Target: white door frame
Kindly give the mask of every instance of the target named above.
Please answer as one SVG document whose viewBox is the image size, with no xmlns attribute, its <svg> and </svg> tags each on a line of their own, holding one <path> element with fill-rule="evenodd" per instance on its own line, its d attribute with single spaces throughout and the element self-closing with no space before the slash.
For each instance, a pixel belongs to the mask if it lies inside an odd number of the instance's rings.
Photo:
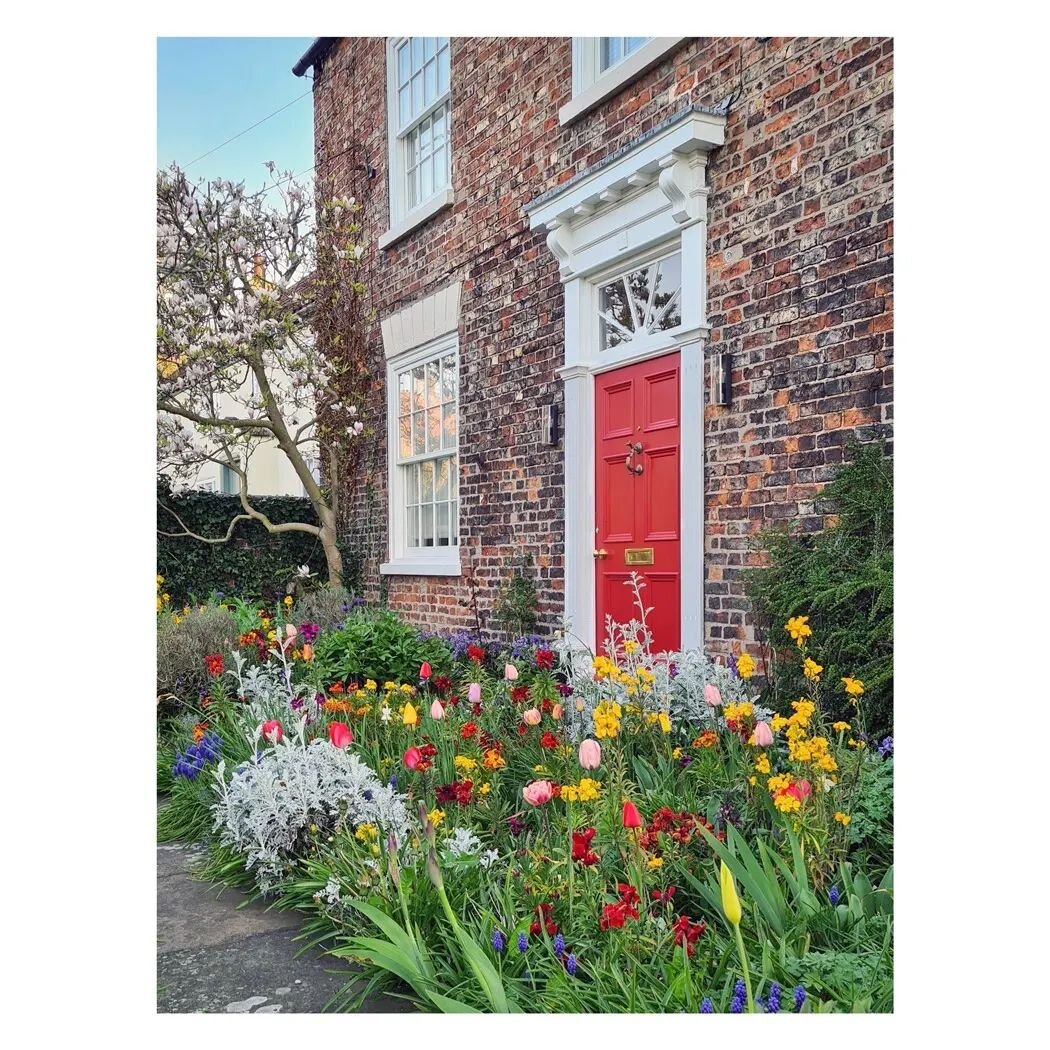
<svg viewBox="0 0 1050 1050">
<path fill-rule="evenodd" d="M 594 375 L 676 350 L 680 353 L 681 648 L 703 646 L 703 357 L 710 330 L 706 320 L 707 161 L 710 151 L 724 142 L 725 115 L 695 105 L 663 123 L 623 151 L 538 198 L 525 209 L 532 228 L 546 230 L 548 247 L 557 258 L 565 291 L 565 359 L 559 374 L 564 381 L 565 613 L 573 637 L 593 651 L 603 639 L 597 637 L 594 555 L 595 535 L 595 456 Z M 680 250 L 682 270 L 681 326 L 601 352 L 599 345 L 597 287 L 614 270 L 624 271 L 658 253 Z"/>
</svg>

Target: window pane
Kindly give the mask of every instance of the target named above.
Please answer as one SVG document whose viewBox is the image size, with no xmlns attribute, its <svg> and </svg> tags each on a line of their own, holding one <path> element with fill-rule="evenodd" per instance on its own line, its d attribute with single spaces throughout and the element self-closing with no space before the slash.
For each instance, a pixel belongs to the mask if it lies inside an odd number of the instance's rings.
<svg viewBox="0 0 1050 1050">
<path fill-rule="evenodd" d="M 436 505 L 436 514 L 437 518 L 436 522 L 437 546 L 449 546 L 450 542 L 450 532 L 449 519 L 450 507 L 447 501 Z"/>
<path fill-rule="evenodd" d="M 424 58 L 428 61 L 433 58 L 435 52 L 436 38 L 426 37 L 428 38 L 424 38 Z"/>
<path fill-rule="evenodd" d="M 441 403 L 440 377 L 440 362 L 437 360 L 432 360 L 426 364 L 427 388 L 427 407 L 433 407 Z"/>
<path fill-rule="evenodd" d="M 452 535 L 452 545 L 458 545 L 458 503 L 454 499 L 450 506 L 450 515 Z"/>
<path fill-rule="evenodd" d="M 433 505 L 424 504 L 421 508 L 421 546 L 429 547 L 434 545 L 434 510 Z"/>
<path fill-rule="evenodd" d="M 457 433 L 457 413 L 455 403 L 446 403 L 443 407 L 442 434 L 442 447 L 447 449 L 456 447 Z"/>
<path fill-rule="evenodd" d="M 456 378 L 455 358 L 451 355 L 447 355 L 442 360 L 442 378 L 441 401 L 448 401 L 454 400 L 456 395 Z"/>
<path fill-rule="evenodd" d="M 603 37 L 601 49 L 601 69 L 604 71 L 621 60 L 622 56 L 621 44 L 622 38 L 616 37 Z"/>
<path fill-rule="evenodd" d="M 423 65 L 423 39 L 418 37 L 411 38 L 411 47 L 412 67 L 413 71 L 417 70 Z"/>
<path fill-rule="evenodd" d="M 435 407 L 427 411 L 427 452 L 431 452 L 439 450 L 441 446 L 442 430 L 441 407 Z"/>
<path fill-rule="evenodd" d="M 434 186 L 432 161 L 429 157 L 421 162 L 420 199 L 421 202 L 429 199 L 434 194 Z"/>
<path fill-rule="evenodd" d="M 411 433 L 411 416 L 406 416 L 399 419 L 398 423 L 399 437 L 399 443 L 398 454 L 400 458 L 407 458 L 412 454 Z"/>
<path fill-rule="evenodd" d="M 423 412 L 415 412 L 413 415 L 413 442 L 412 455 L 424 454 L 425 450 L 425 416 Z"/>
<path fill-rule="evenodd" d="M 419 203 L 417 171 L 414 167 L 407 173 L 406 184 L 407 207 L 410 209 Z"/>
<path fill-rule="evenodd" d="M 424 69 L 424 92 L 425 104 L 430 105 L 437 97 L 437 65 L 435 61 L 429 61 Z"/>
<path fill-rule="evenodd" d="M 403 125 L 408 122 L 410 115 L 410 95 L 409 88 L 406 86 L 400 89 L 398 94 L 399 104 L 399 122 Z"/>
<path fill-rule="evenodd" d="M 421 473 L 421 503 L 425 504 L 433 502 L 434 494 L 434 461 L 425 461 L 419 465 Z"/>
<path fill-rule="evenodd" d="M 451 458 L 447 457 L 437 461 L 437 469 L 435 497 L 437 501 L 448 501 L 450 494 L 449 488 L 450 482 L 450 478 Z"/>
<path fill-rule="evenodd" d="M 633 323 L 625 283 L 621 278 L 605 286 L 600 290 L 599 305 L 601 312 L 607 315 L 611 320 L 619 323 L 628 335 L 633 331 Z M 615 325 L 609 326 L 615 331 Z"/>
<path fill-rule="evenodd" d="M 409 547 L 417 547 L 420 545 L 419 538 L 419 510 L 418 506 L 413 505 L 406 508 L 406 545 Z"/>
<path fill-rule="evenodd" d="M 637 318 L 643 327 L 647 322 L 647 317 L 650 304 L 650 294 L 656 274 L 656 264 L 639 269 L 628 276 L 627 281 Z"/>
<path fill-rule="evenodd" d="M 412 111 L 413 115 L 420 112 L 423 107 L 423 81 L 421 73 L 416 73 L 413 77 L 411 83 L 412 105 Z"/>
<path fill-rule="evenodd" d="M 435 152 L 433 160 L 433 170 L 434 188 L 435 192 L 445 188 L 448 184 L 447 156 L 445 148 L 441 147 Z"/>
<path fill-rule="evenodd" d="M 449 71 L 449 50 L 447 44 L 447 39 L 445 39 L 445 45 L 443 50 L 439 51 L 438 58 L 438 94 L 443 95 L 448 91 L 450 78 Z"/>
<path fill-rule="evenodd" d="M 625 55 L 631 54 L 643 45 L 650 38 L 640 37 L 629 37 L 624 39 L 624 46 L 623 50 Z"/>
<path fill-rule="evenodd" d="M 408 83 L 410 72 L 410 55 L 409 46 L 406 42 L 398 48 L 398 83 L 399 87 Z"/>
<path fill-rule="evenodd" d="M 398 380 L 398 414 L 401 418 L 407 415 L 412 411 L 411 394 L 411 374 L 407 371 L 399 373 Z"/>
<path fill-rule="evenodd" d="M 418 365 L 412 370 L 413 382 L 413 409 L 420 410 L 426 408 L 425 379 L 425 369 L 423 365 Z"/>
</svg>

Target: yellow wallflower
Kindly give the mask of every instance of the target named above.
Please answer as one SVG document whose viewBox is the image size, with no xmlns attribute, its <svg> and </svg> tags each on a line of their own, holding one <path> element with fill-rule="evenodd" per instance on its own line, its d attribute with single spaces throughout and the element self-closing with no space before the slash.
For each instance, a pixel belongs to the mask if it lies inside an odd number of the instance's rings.
<svg viewBox="0 0 1050 1050">
<path fill-rule="evenodd" d="M 385 681 L 383 688 L 386 691 L 395 691 L 397 688 L 397 684 L 391 681 Z"/>
<path fill-rule="evenodd" d="M 813 681 L 818 680 L 820 675 L 823 670 L 823 666 L 818 664 L 808 656 L 803 663 L 803 672 L 806 678 Z"/>
<path fill-rule="evenodd" d="M 802 647 L 806 638 L 812 635 L 812 630 L 808 625 L 808 616 L 797 616 L 789 619 L 785 625 L 785 629 L 796 642 L 798 647 Z"/>
<path fill-rule="evenodd" d="M 366 680 L 364 688 L 370 691 L 377 691 L 377 685 L 376 681 L 369 678 Z"/>
<path fill-rule="evenodd" d="M 842 732 L 846 731 L 850 729 L 850 723 L 843 721 L 838 721 L 833 724 L 832 728 L 838 732 Z"/>
<path fill-rule="evenodd" d="M 486 782 L 479 786 L 479 790 L 480 794 L 485 795 L 489 794 L 491 790 L 491 784 Z"/>
<path fill-rule="evenodd" d="M 771 765 L 767 754 L 761 753 L 757 758 L 754 764 L 754 767 L 757 772 L 767 776 L 771 771 Z"/>
<path fill-rule="evenodd" d="M 797 811 L 801 809 L 801 802 L 791 794 L 778 794 L 773 797 L 774 806 L 781 812 L 788 813 Z"/>
<path fill-rule="evenodd" d="M 644 667 L 640 667 L 637 671 L 637 677 L 642 681 L 651 684 L 654 680 L 654 675 L 652 671 Z"/>
<path fill-rule="evenodd" d="M 429 821 L 435 828 L 439 826 L 445 817 L 445 812 L 436 808 L 428 812 L 427 817 Z"/>
<path fill-rule="evenodd" d="M 747 718 L 753 715 L 754 708 L 752 704 L 746 702 L 735 704 L 732 703 L 724 705 L 723 712 L 724 717 L 728 720 L 739 720 Z"/>
<path fill-rule="evenodd" d="M 836 811 L 833 818 L 844 826 L 848 826 L 852 818 L 848 815 L 840 811 Z"/>
<path fill-rule="evenodd" d="M 757 784 L 757 776 L 752 775 L 747 778 L 750 785 L 755 787 Z"/>
<path fill-rule="evenodd" d="M 290 607 L 293 603 L 293 598 L 289 595 L 284 598 L 283 603 L 286 607 Z"/>
<path fill-rule="evenodd" d="M 373 841 L 377 839 L 379 834 L 377 826 L 371 823 L 367 823 L 359 825 L 355 832 L 355 838 L 359 841 L 365 843 Z"/>
<path fill-rule="evenodd" d="M 863 741 L 858 741 L 851 738 L 848 742 L 848 746 L 852 748 L 861 749 L 866 748 L 866 743 Z"/>
<path fill-rule="evenodd" d="M 844 686 L 846 693 L 851 696 L 856 697 L 860 696 L 864 694 L 864 686 L 862 681 L 849 677 L 843 677 L 841 680 Z"/>
<path fill-rule="evenodd" d="M 756 665 L 754 660 L 748 653 L 742 653 L 737 659 L 736 664 L 737 670 L 741 678 L 747 680 L 753 676 Z"/>
<path fill-rule="evenodd" d="M 618 734 L 620 718 L 622 717 L 622 710 L 619 704 L 609 701 L 604 701 L 596 707 L 594 712 L 595 736 L 600 739 L 609 738 L 615 738 Z"/>
<path fill-rule="evenodd" d="M 651 857 L 646 864 L 649 869 L 659 869 L 662 865 L 664 860 L 660 857 Z"/>
<path fill-rule="evenodd" d="M 672 759 L 677 760 L 681 758 L 683 752 L 681 747 L 677 747 L 673 749 L 671 757 Z"/>
<path fill-rule="evenodd" d="M 624 643 L 624 649 L 626 653 L 630 654 L 638 650 L 639 646 L 639 643 L 633 640 L 629 640 Z"/>
<path fill-rule="evenodd" d="M 454 759 L 454 767 L 469 771 L 475 769 L 478 765 L 477 761 L 468 756 L 458 755 Z"/>
<path fill-rule="evenodd" d="M 410 695 L 414 695 L 416 691 L 415 687 L 407 683 L 400 685 L 400 690 L 403 694 Z"/>
<path fill-rule="evenodd" d="M 661 729 L 665 735 L 670 734 L 671 730 L 671 724 L 668 713 L 663 710 L 659 712 L 657 719 Z"/>
<path fill-rule="evenodd" d="M 165 580 L 163 576 L 158 574 L 156 577 L 156 586 L 159 588 L 164 584 Z"/>
</svg>

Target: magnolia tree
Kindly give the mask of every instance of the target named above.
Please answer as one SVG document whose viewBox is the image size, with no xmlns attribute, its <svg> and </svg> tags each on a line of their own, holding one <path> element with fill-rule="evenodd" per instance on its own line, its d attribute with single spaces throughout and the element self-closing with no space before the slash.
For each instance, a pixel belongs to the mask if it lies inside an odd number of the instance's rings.
<svg viewBox="0 0 1050 1050">
<path fill-rule="evenodd" d="M 201 536 L 166 507 L 182 531 L 161 533 L 212 543 L 229 542 L 239 521 L 257 521 L 271 533 L 303 532 L 317 535 L 325 553 L 330 583 L 342 582 L 342 562 L 337 543 L 337 497 L 340 472 L 365 429 L 355 406 L 342 396 L 344 371 L 335 358 L 319 352 L 310 324 L 316 290 L 313 276 L 318 254 L 335 255 L 349 274 L 343 290 L 326 285 L 326 304 L 341 294 L 359 296 L 364 289 L 353 279 L 353 266 L 361 257 L 355 217 L 358 207 L 352 200 L 329 201 L 322 207 L 320 235 L 315 227 L 311 195 L 290 177 L 278 179 L 268 192 L 248 194 L 242 184 L 223 181 L 194 184 L 175 166 L 157 174 L 157 283 L 158 467 L 173 477 L 188 481 L 208 462 L 226 466 L 238 480 L 240 509 L 221 536 Z M 278 446 L 302 483 L 319 521 L 274 523 L 253 505 L 248 486 L 248 465 L 262 444 Z M 323 486 L 310 468 L 315 449 L 323 463 L 327 482 Z"/>
</svg>

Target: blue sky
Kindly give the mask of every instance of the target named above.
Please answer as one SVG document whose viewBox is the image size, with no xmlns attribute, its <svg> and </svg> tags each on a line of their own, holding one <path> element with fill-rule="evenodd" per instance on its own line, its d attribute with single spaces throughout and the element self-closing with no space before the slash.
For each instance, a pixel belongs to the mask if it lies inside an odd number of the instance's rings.
<svg viewBox="0 0 1050 1050">
<path fill-rule="evenodd" d="M 281 170 L 303 171 L 313 165 L 313 111 L 309 92 L 312 82 L 308 77 L 296 78 L 290 69 L 311 43 L 313 38 L 158 38 L 157 164 L 163 168 L 176 160 L 192 178 L 245 180 L 248 190 L 262 187 L 268 177 L 262 162 L 272 159 Z M 290 107 L 194 165 L 190 162 L 285 104 L 306 93 Z"/>
</svg>

